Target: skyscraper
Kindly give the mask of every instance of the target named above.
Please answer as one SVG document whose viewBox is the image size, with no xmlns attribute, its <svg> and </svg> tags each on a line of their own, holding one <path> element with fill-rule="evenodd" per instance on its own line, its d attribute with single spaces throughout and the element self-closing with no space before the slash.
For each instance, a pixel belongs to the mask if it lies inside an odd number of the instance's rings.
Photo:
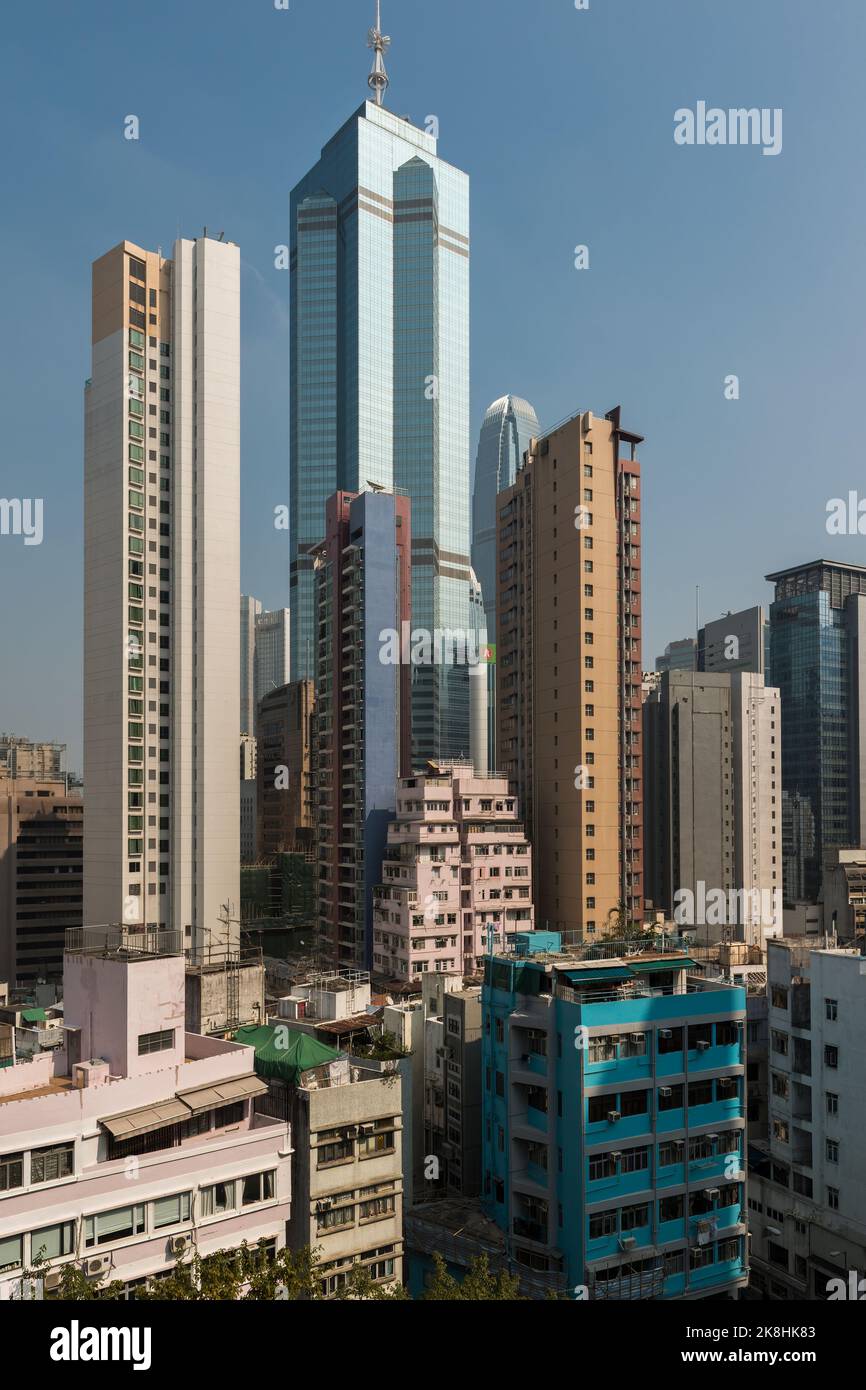
<svg viewBox="0 0 866 1390">
<path fill-rule="evenodd" d="M 291 309 L 291 542 L 292 674 L 294 679 L 314 675 L 315 609 L 312 550 L 324 537 L 326 500 L 337 491 L 361 492 L 369 483 L 392 489 L 412 499 L 412 608 L 414 625 L 429 630 L 468 630 L 469 540 L 469 252 L 468 177 L 437 156 L 437 135 L 383 109 L 385 40 L 376 28 L 371 43 L 377 54 L 371 80 L 378 102 L 365 102 L 323 148 L 320 159 L 292 191 L 290 241 Z M 466 668 L 444 663 L 412 669 L 413 760 L 468 752 L 469 685 Z"/>
<path fill-rule="evenodd" d="M 780 689 L 782 716 L 782 785 L 786 800 L 784 821 L 785 901 L 818 902 L 824 849 L 862 847 L 866 833 L 866 567 L 821 560 L 765 576 L 775 584 L 775 600 L 770 608 L 770 662 L 772 681 Z"/>
<path fill-rule="evenodd" d="M 85 550 L 84 749 L 88 812 L 84 851 L 84 920 L 87 925 L 121 923 L 179 930 L 188 949 L 230 946 L 237 932 L 223 920 L 239 910 L 238 692 L 239 688 L 239 250 L 236 245 L 203 237 L 175 242 L 173 261 L 124 240 L 93 265 L 92 375 L 85 390 Z"/>
<path fill-rule="evenodd" d="M 767 671 L 767 650 L 769 646 L 769 625 L 764 607 L 757 606 L 750 609 L 735 613 L 730 612 L 700 628 L 698 633 L 697 670 L 709 672 L 728 672 L 745 671 L 765 675 Z"/>
<path fill-rule="evenodd" d="M 513 485 L 524 454 L 529 447 L 530 439 L 539 433 L 538 419 L 534 408 L 523 399 L 509 394 L 493 402 L 486 411 L 480 431 L 474 478 L 472 524 L 472 565 L 482 591 L 489 641 L 496 642 L 496 503 L 499 492 Z M 495 767 L 495 662 L 488 665 L 489 747 L 489 765 Z"/>
<path fill-rule="evenodd" d="M 256 620 L 262 609 L 261 601 L 246 595 L 241 595 L 240 602 L 240 723 L 239 730 L 241 734 L 253 735 L 255 730 L 255 713 L 256 707 L 255 684 L 255 630 Z"/>
<path fill-rule="evenodd" d="M 410 625 L 410 593 L 411 517 L 409 500 L 389 493 L 365 491 L 358 496 L 338 492 L 326 505 L 326 538 L 315 553 L 318 627 L 316 687 L 316 824 L 319 856 L 319 928 L 336 965 L 371 969 L 373 948 L 373 888 L 379 883 L 388 825 L 396 809 L 397 779 L 410 771 L 410 666 L 403 659 L 403 647 Z"/>
<path fill-rule="evenodd" d="M 274 690 L 288 684 L 290 679 L 290 611 L 286 609 L 260 612 L 255 619 L 254 667 L 254 696 L 256 713 L 263 699 Z"/>
<path fill-rule="evenodd" d="M 497 764 L 515 786 L 532 845 L 537 921 L 558 930 L 599 935 L 623 913 L 627 920 L 642 920 L 644 895 L 641 769 L 641 561 L 640 466 L 635 452 L 642 437 L 622 429 L 618 407 L 603 419 L 581 412 L 535 443 L 513 486 L 499 494 L 497 533 Z"/>
</svg>

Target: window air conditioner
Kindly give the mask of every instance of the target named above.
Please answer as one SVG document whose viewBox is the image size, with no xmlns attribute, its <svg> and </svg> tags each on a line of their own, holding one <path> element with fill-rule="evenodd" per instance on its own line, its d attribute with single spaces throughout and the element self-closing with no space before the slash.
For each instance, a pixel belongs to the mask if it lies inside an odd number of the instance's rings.
<svg viewBox="0 0 866 1390">
<path fill-rule="evenodd" d="M 621 1119 L 621 1112 L 614 1110 L 607 1112 L 607 1119 L 609 1123 L 615 1123 Z"/>
</svg>

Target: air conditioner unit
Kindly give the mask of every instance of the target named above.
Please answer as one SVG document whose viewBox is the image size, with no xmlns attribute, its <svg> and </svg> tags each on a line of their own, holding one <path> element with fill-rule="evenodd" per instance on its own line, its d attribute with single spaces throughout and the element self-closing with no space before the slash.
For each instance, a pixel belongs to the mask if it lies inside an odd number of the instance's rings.
<svg viewBox="0 0 866 1390">
<path fill-rule="evenodd" d="M 327 1211 L 333 1206 L 333 1199 L 329 1198 L 324 1198 L 316 1202 L 316 1208 L 317 1212 Z"/>
<path fill-rule="evenodd" d="M 62 1270 L 53 1270 L 46 1273 L 44 1277 L 44 1292 L 53 1292 L 61 1286 L 62 1280 Z"/>
<path fill-rule="evenodd" d="M 101 1276 L 111 1267 L 111 1254 L 104 1254 L 87 1258 L 84 1263 L 84 1273 L 88 1278 Z"/>
<path fill-rule="evenodd" d="M 607 1119 L 609 1123 L 615 1123 L 621 1119 L 621 1112 L 614 1110 L 607 1112 Z"/>
<path fill-rule="evenodd" d="M 621 1249 L 626 1250 L 634 1248 L 636 1244 L 636 1238 L 632 1236 L 621 1237 L 618 1243 Z"/>
<path fill-rule="evenodd" d="M 622 1157 L 622 1153 L 617 1151 L 613 1151 L 608 1154 L 608 1158 L 614 1162 L 619 1161 Z"/>
<path fill-rule="evenodd" d="M 661 1029 L 659 1032 L 660 1037 L 664 1039 L 670 1039 L 673 1037 L 673 1033 L 671 1029 Z"/>
<path fill-rule="evenodd" d="M 659 1096 L 662 1098 L 670 1098 L 672 1095 L 672 1088 L 668 1087 L 659 1087 Z"/>
<path fill-rule="evenodd" d="M 376 1128 L 375 1124 L 369 1123 L 359 1125 L 361 1135 L 369 1135 L 375 1133 Z"/>
<path fill-rule="evenodd" d="M 718 1188 L 704 1189 L 704 1196 L 710 1200 L 714 1200 L 718 1198 L 720 1194 L 720 1190 Z"/>
<path fill-rule="evenodd" d="M 191 1232 L 185 1232 L 171 1238 L 171 1250 L 174 1255 L 181 1255 L 191 1247 L 193 1238 Z"/>
<path fill-rule="evenodd" d="M 710 1045 L 709 1041 L 705 1040 L 701 1040 L 697 1042 L 697 1051 L 703 1052 L 709 1049 Z"/>
</svg>

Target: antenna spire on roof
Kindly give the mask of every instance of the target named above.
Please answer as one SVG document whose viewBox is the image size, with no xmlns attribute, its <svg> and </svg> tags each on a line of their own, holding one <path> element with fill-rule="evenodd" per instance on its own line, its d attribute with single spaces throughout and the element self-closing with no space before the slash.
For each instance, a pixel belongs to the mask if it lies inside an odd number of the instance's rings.
<svg viewBox="0 0 866 1390">
<path fill-rule="evenodd" d="M 390 83 L 385 68 L 384 56 L 391 43 L 390 37 L 384 35 L 381 31 L 380 0 L 376 0 L 376 16 L 375 27 L 368 30 L 368 47 L 374 50 L 375 55 L 372 69 L 368 79 L 368 85 L 374 93 L 377 106 L 382 106 L 385 92 Z"/>
</svg>

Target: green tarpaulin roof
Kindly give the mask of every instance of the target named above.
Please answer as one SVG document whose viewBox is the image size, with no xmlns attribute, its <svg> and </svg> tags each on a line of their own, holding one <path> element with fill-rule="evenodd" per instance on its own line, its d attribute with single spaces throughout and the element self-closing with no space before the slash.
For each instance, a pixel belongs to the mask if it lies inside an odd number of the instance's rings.
<svg viewBox="0 0 866 1390">
<path fill-rule="evenodd" d="M 39 1007 L 31 1007 L 22 1010 L 22 1019 L 28 1022 L 44 1022 L 46 1019 L 46 1009 Z"/>
<path fill-rule="evenodd" d="M 679 970 L 694 966 L 695 962 L 690 957 L 672 955 L 668 957 L 659 957 L 649 960 L 634 959 L 629 961 L 629 966 L 632 971 L 638 973 L 650 973 L 663 972 L 671 970 Z"/>
<path fill-rule="evenodd" d="M 595 983 L 600 981 L 614 983 L 624 981 L 631 978 L 633 972 L 626 967 L 618 966 L 570 970 L 563 972 L 570 981 L 576 985 L 589 982 Z"/>
<path fill-rule="evenodd" d="M 235 1041 L 255 1048 L 255 1071 L 260 1077 L 281 1079 L 291 1084 L 296 1084 L 300 1075 L 307 1070 L 333 1061 L 342 1055 L 340 1051 L 324 1044 L 307 1034 L 283 1025 L 252 1025 L 239 1028 L 232 1036 Z"/>
</svg>

